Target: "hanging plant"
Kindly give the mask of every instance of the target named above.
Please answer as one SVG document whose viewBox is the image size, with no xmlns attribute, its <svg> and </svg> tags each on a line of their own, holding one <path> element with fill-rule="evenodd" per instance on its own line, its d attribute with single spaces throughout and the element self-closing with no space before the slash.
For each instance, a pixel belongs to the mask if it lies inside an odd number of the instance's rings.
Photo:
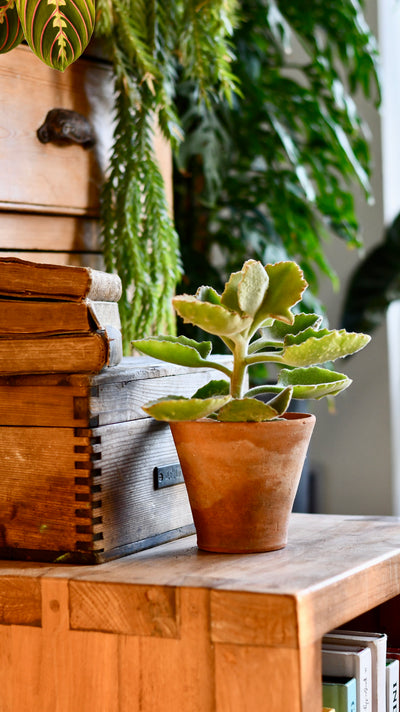
<svg viewBox="0 0 400 712">
<path fill-rule="evenodd" d="M 236 84 L 230 70 L 231 54 L 228 39 L 233 29 L 236 6 L 236 0 L 176 1 L 165 7 L 162 3 L 127 0 L 98 0 L 96 33 L 107 40 L 108 51 L 114 66 L 116 97 L 116 124 L 110 170 L 102 195 L 103 248 L 107 269 L 118 271 L 123 285 L 123 295 L 120 304 L 125 343 L 155 331 L 175 332 L 175 321 L 171 308 L 171 299 L 181 275 L 179 243 L 159 167 L 154 155 L 154 129 L 157 121 L 166 139 L 175 150 L 183 137 L 174 101 L 178 79 L 190 80 L 196 88 L 196 101 L 199 106 L 208 105 L 221 95 L 229 100 Z"/>
</svg>

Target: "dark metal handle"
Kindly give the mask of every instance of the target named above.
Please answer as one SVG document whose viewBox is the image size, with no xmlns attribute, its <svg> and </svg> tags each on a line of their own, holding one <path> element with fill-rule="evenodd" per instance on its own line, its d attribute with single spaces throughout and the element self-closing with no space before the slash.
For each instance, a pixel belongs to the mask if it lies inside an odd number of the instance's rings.
<svg viewBox="0 0 400 712">
<path fill-rule="evenodd" d="M 63 145 L 68 144 L 77 144 L 81 145 L 85 148 L 91 148 L 95 143 L 95 137 L 93 129 L 88 120 L 82 115 L 74 111 L 66 109 L 57 108 L 49 111 L 44 122 L 37 131 L 37 136 L 40 142 L 45 143 L 50 142 Z"/>
</svg>

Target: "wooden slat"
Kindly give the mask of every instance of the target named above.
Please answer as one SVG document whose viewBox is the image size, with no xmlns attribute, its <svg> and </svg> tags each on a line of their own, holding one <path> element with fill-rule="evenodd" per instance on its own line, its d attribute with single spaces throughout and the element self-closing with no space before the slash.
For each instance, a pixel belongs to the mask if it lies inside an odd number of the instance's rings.
<svg viewBox="0 0 400 712">
<path fill-rule="evenodd" d="M 253 712 L 257 710 L 264 712 L 282 712 L 287 710 L 291 712 L 320 712 L 322 707 L 321 679 L 320 666 L 309 668 L 307 682 L 302 675 L 299 651 L 294 649 L 240 646 L 217 644 L 215 650 L 216 700 L 216 712 Z M 304 656 L 314 651 L 302 651 Z M 313 653 L 310 662 L 314 661 Z"/>
<path fill-rule="evenodd" d="M 56 251 L 63 253 L 72 251 L 85 253 L 101 251 L 99 235 L 100 229 L 98 220 L 81 217 L 59 215 L 55 220 L 55 216 L 35 214 L 0 212 L 0 250 L 10 250 L 11 246 L 14 250 L 25 251 L 38 250 L 44 252 Z"/>
<path fill-rule="evenodd" d="M 83 535 L 77 535 L 75 511 L 78 507 L 82 509 L 90 507 L 89 496 L 90 490 L 87 486 L 87 501 L 77 502 L 75 479 L 78 474 L 84 473 L 77 470 L 77 463 L 88 463 L 91 454 L 84 452 L 77 452 L 74 448 L 87 448 L 89 439 L 75 436 L 73 429 L 57 428 L 17 428 L 3 426 L 1 430 L 2 456 L 0 460 L 0 520 L 2 524 L 0 532 L 0 549 L 40 549 L 54 551 L 70 551 L 76 548 L 77 539 L 88 539 Z"/>
<path fill-rule="evenodd" d="M 299 644 L 297 618 L 297 602 L 294 596 L 279 596 L 222 591 L 212 591 L 210 595 L 211 625 L 211 635 L 213 642 L 226 642 L 245 645 L 275 646 L 289 648 L 297 648 Z"/>
<path fill-rule="evenodd" d="M 51 264 L 62 264 L 80 266 L 91 267 L 95 269 L 104 270 L 104 261 L 102 255 L 97 253 L 79 253 L 57 252 L 48 252 L 34 251 L 30 252 L 18 251 L 12 249 L 0 250 L 0 257 L 17 257 L 21 259 L 26 260 Z M 1 211 L 0 213 L 0 221 L 1 219 Z"/>
<path fill-rule="evenodd" d="M 93 428 L 93 453 L 95 458 L 97 453 L 101 458 L 93 465 L 96 470 L 96 482 L 101 491 L 93 495 L 93 505 L 100 504 L 96 515 L 102 518 L 101 527 L 102 537 L 99 547 L 107 551 L 131 542 L 156 536 L 160 533 L 191 525 L 192 517 L 184 483 L 154 491 L 153 474 L 154 468 L 162 465 L 179 463 L 168 424 L 146 418 L 140 420 Z"/>
<path fill-rule="evenodd" d="M 40 579 L 36 577 L 6 575 L 0 578 L 0 626 L 6 624 L 36 626 L 41 625 L 41 594 Z"/>
<path fill-rule="evenodd" d="M 198 712 L 214 712 L 214 652 L 209 637 L 208 606 L 208 591 L 183 588 L 180 592 L 180 606 L 181 626 L 179 639 L 163 639 L 151 637 L 137 639 L 131 636 L 122 638 L 120 648 L 120 712 Z M 136 668 L 139 665 L 139 675 Z"/>
<path fill-rule="evenodd" d="M 175 588 L 170 587 L 158 587 L 126 586 L 119 584 L 95 584 L 71 581 L 69 587 L 70 625 L 73 630 L 88 630 L 135 635 L 175 638 L 179 636 L 179 612 L 177 604 Z M 108 615 L 103 616 L 106 610 Z"/>
<path fill-rule="evenodd" d="M 118 423 L 147 417 L 142 408 L 144 403 L 170 393 L 189 396 L 213 377 L 211 369 L 186 369 L 172 366 L 163 368 L 161 363 L 145 357 L 128 357 L 122 359 L 121 363 L 111 369 L 106 369 L 94 376 L 73 374 L 60 376 L 52 375 L 35 375 L 0 377 L 0 425 L 7 425 L 85 427 Z"/>
</svg>

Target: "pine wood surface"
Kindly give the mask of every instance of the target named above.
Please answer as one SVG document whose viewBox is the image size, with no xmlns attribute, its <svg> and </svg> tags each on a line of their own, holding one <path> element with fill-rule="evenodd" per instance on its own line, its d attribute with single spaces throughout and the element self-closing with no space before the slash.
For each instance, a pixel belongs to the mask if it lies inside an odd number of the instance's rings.
<svg viewBox="0 0 400 712">
<path fill-rule="evenodd" d="M 95 567 L 82 567 L 11 562 L 0 562 L 0 680 L 2 712 L 43 712 L 95 712 L 177 712 L 318 712 L 322 709 L 320 643 L 323 632 L 400 594 L 400 523 L 398 519 L 293 514 L 287 548 L 281 551 L 243 556 L 207 554 L 197 551 L 194 536 Z"/>
</svg>

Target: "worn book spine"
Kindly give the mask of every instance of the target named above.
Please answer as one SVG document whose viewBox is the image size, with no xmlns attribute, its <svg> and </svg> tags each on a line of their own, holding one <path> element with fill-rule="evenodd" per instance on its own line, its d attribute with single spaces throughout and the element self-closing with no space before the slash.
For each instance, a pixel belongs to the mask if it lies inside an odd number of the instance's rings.
<svg viewBox="0 0 400 712">
<path fill-rule="evenodd" d="M 59 335 L 40 337 L 0 337 L 0 375 L 55 373 L 97 373 L 105 366 L 112 366 L 118 364 L 122 357 L 122 343 L 121 332 L 111 327 L 103 331 L 98 331 L 86 334 Z"/>
<path fill-rule="evenodd" d="M 0 261 L 0 294 L 11 297 L 28 298 L 47 298 L 76 301 L 80 301 L 87 297 L 93 300 L 112 301 L 118 301 L 122 294 L 122 288 L 121 281 L 118 275 L 97 270 L 87 267 L 41 263 L 28 261 L 13 257 L 2 257 Z"/>
<path fill-rule="evenodd" d="M 121 325 L 118 303 L 114 301 L 94 301 L 87 298 L 81 302 L 40 300 L 6 299 L 0 299 L 0 335 L 29 334 L 56 334 L 86 332 L 105 328 L 109 326 L 120 329 Z"/>
</svg>

